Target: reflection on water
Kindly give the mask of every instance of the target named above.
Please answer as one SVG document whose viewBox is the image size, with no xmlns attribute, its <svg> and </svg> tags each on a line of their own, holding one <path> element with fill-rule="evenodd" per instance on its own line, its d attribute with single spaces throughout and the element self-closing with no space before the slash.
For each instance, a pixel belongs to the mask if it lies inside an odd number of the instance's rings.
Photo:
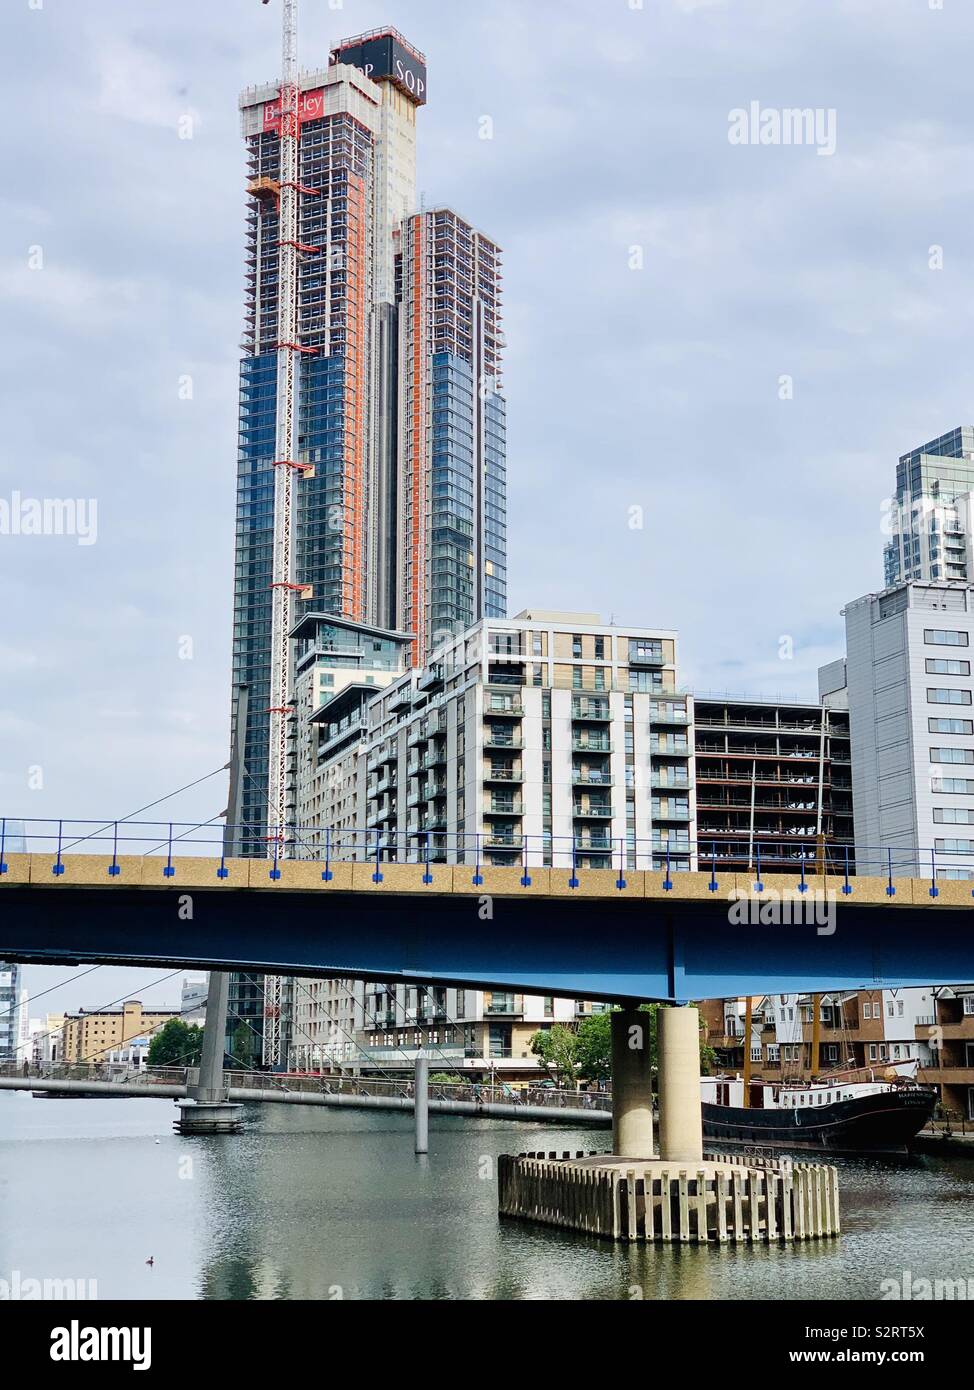
<svg viewBox="0 0 974 1390">
<path fill-rule="evenodd" d="M 41 1100 L 0 1094 L 0 1276 L 96 1278 L 99 1297 L 243 1299 L 346 1298 L 434 1299 L 879 1298 L 881 1281 L 911 1271 L 914 1278 L 974 1278 L 974 1159 L 839 1160 L 844 1233 L 838 1241 L 767 1247 L 626 1247 L 497 1219 L 494 1163 L 497 1154 L 527 1148 L 600 1148 L 606 1134 L 437 1116 L 432 1122 L 428 1160 L 413 1156 L 410 1117 L 265 1106 L 248 1108 L 246 1131 L 234 1137 L 181 1138 L 172 1134 L 173 1107 L 153 1100 Z"/>
</svg>

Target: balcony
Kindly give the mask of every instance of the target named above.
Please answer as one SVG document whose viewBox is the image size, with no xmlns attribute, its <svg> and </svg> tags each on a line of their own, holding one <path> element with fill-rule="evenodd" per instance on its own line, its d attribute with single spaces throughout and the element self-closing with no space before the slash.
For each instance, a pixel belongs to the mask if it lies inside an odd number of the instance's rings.
<svg viewBox="0 0 974 1390">
<path fill-rule="evenodd" d="M 512 831 L 500 830 L 488 827 L 483 836 L 483 843 L 486 847 L 494 849 L 506 849 L 520 852 L 522 848 L 522 837 Z"/>
<path fill-rule="evenodd" d="M 521 736 L 506 732 L 502 733 L 485 728 L 483 739 L 483 749 L 519 749 L 523 746 Z"/>
<path fill-rule="evenodd" d="M 511 767 L 501 767 L 494 765 L 488 765 L 485 769 L 483 775 L 483 781 L 489 782 L 521 783 L 523 779 L 523 772 L 519 769 Z"/>
<path fill-rule="evenodd" d="M 630 642 L 628 653 L 628 662 L 630 666 L 648 667 L 657 667 L 665 665 L 662 646 L 658 643 L 635 644 Z"/>
<path fill-rule="evenodd" d="M 389 702 L 389 706 L 390 711 L 399 711 L 410 708 L 413 702 L 413 689 L 411 685 L 407 683 L 395 691 L 390 698 Z"/>
<path fill-rule="evenodd" d="M 688 790 L 691 785 L 691 780 L 688 776 L 678 777 L 667 775 L 654 771 L 651 775 L 650 782 L 651 788 L 663 790 Z"/>
<path fill-rule="evenodd" d="M 442 689 L 445 681 L 445 670 L 442 663 L 436 663 L 423 671 L 417 682 L 417 688 L 420 692 L 429 693 Z"/>
<path fill-rule="evenodd" d="M 689 717 L 686 711 L 679 712 L 653 709 L 650 715 L 650 722 L 654 725 L 687 725 Z"/>
<path fill-rule="evenodd" d="M 581 851 L 588 853 L 611 853 L 614 847 L 609 837 L 605 835 L 585 835 L 575 838 L 574 844 L 576 852 Z"/>
<path fill-rule="evenodd" d="M 489 703 L 485 708 L 484 713 L 491 718 L 519 718 L 523 716 L 523 707 L 519 700 L 507 699 L 500 697 L 492 697 Z"/>
<path fill-rule="evenodd" d="M 611 721 L 610 707 L 607 700 L 572 699 L 572 720 L 609 723 Z"/>
<path fill-rule="evenodd" d="M 522 804 L 520 799 L 495 796 L 490 796 L 485 799 L 484 813 L 488 815 L 499 815 L 520 816 L 522 812 Z"/>
<path fill-rule="evenodd" d="M 573 752 L 580 753 L 607 754 L 612 752 L 612 743 L 607 739 L 591 739 L 577 736 L 572 738 L 571 747 Z"/>
<path fill-rule="evenodd" d="M 437 779 L 429 779 L 421 785 L 420 791 L 423 798 L 428 799 L 432 799 L 445 796 L 447 795 L 447 786 L 444 779 Z"/>
<path fill-rule="evenodd" d="M 575 801 L 573 805 L 573 817 L 580 819 L 611 819 L 612 815 L 611 803 L 595 802 L 590 801 L 586 803 Z"/>
</svg>

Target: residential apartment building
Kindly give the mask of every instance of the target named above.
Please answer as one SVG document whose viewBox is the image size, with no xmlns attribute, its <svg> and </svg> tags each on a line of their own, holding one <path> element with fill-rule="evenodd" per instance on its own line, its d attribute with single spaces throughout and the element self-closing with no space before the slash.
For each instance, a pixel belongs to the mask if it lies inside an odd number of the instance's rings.
<svg viewBox="0 0 974 1390">
<path fill-rule="evenodd" d="M 395 680 L 366 706 L 364 728 L 353 758 L 365 771 L 364 799 L 351 818 L 367 830 L 366 846 L 349 847 L 348 857 L 391 857 L 473 864 L 533 864 L 572 867 L 690 868 L 692 860 L 692 699 L 677 690 L 675 634 L 657 629 L 610 627 L 593 615 L 527 610 L 512 620 L 484 620 L 435 652 L 427 665 Z M 332 776 L 329 761 L 313 752 L 317 790 L 307 784 L 298 815 L 303 822 L 324 800 L 319 784 Z M 336 736 L 333 724 L 323 723 L 316 736 L 329 742 Z"/>
<path fill-rule="evenodd" d="M 956 878 L 974 878 L 974 681 L 971 671 L 971 647 L 974 628 L 974 584 L 909 581 L 846 605 L 847 687 L 851 742 L 854 820 L 857 861 L 860 873 L 909 872 Z"/>
<path fill-rule="evenodd" d="M 294 525 L 297 616 L 324 614 L 411 634 L 413 664 L 423 661 L 432 643 L 486 615 L 503 615 L 506 605 L 505 472 L 505 408 L 501 390 L 500 248 L 448 207 L 417 211 L 415 121 L 428 93 L 424 54 L 389 28 L 345 40 L 332 50 L 329 65 L 300 77 L 297 279 L 298 414 Z M 233 657 L 233 741 L 246 774 L 236 792 L 237 852 L 263 854 L 266 818 L 271 656 L 271 582 L 277 401 L 281 111 L 276 83 L 247 89 L 239 98 L 248 174 L 245 318 L 241 365 Z"/>
<path fill-rule="evenodd" d="M 783 703 L 778 701 L 699 697 L 694 699 L 694 772 L 700 862 L 742 871 L 759 864 L 771 872 L 787 872 L 804 862 L 806 873 L 819 871 L 824 860 L 830 869 L 843 868 L 848 857 L 850 870 L 854 872 L 852 789 L 848 711 L 823 703 Z"/>
<path fill-rule="evenodd" d="M 420 209 L 416 186 L 416 115 L 427 99 L 426 58 L 395 29 L 379 29 L 342 41 L 331 51 L 328 66 L 304 73 L 298 81 L 298 182 L 287 185 L 297 204 L 294 289 L 296 341 L 278 344 L 281 242 L 281 100 L 277 83 L 249 88 L 239 99 L 247 159 L 245 326 L 241 348 L 231 732 L 233 761 L 227 850 L 235 854 L 266 855 L 271 715 L 271 698 L 275 473 L 291 462 L 276 458 L 281 348 L 297 359 L 292 520 L 296 640 L 306 636 L 303 620 L 343 619 L 376 632 L 408 633 L 408 663 L 421 664 L 432 646 L 480 618 L 506 612 L 506 422 L 501 380 L 501 253 L 498 245 L 449 208 Z M 230 986 L 230 1029 L 243 1026 L 252 1033 L 259 1063 L 268 1028 L 268 1054 L 276 1056 L 278 1019 L 292 1007 L 286 987 L 234 973 Z M 307 702 L 323 706 L 324 672 L 297 671 L 293 703 L 284 706 L 289 728 L 284 821 L 297 821 L 299 749 L 307 727 Z"/>
<path fill-rule="evenodd" d="M 20 968 L 19 964 L 0 961 L 0 1063 L 12 1063 L 16 1060 L 18 1047 L 20 1040 Z"/>
<path fill-rule="evenodd" d="M 935 989 L 934 1008 L 930 1014 L 917 1020 L 916 1034 L 920 1043 L 930 1049 L 930 1061 L 924 1065 L 920 1078 L 927 1084 L 936 1085 L 940 1092 L 942 1105 L 952 1120 L 962 1117 L 966 1121 L 974 1121 L 974 985 L 966 984 Z"/>
<path fill-rule="evenodd" d="M 148 1037 L 172 1018 L 179 1018 L 180 1010 L 172 1008 L 144 1007 L 139 1000 L 130 1000 L 117 1007 L 105 1009 L 85 1010 L 65 1015 L 62 1030 L 62 1058 L 65 1063 L 107 1062 L 111 1053 L 140 1038 Z"/>
<path fill-rule="evenodd" d="M 934 987 L 824 992 L 816 997 L 819 1011 L 819 1067 L 812 1073 L 815 996 L 808 994 L 776 994 L 753 998 L 749 1029 L 744 999 L 706 1000 L 700 1008 L 707 1025 L 708 1044 L 716 1049 L 720 1069 L 742 1071 L 747 1044 L 754 1079 L 795 1081 L 808 1079 L 825 1071 L 876 1070 L 883 1072 L 892 1067 L 909 1074 L 930 1065 L 934 1058 L 929 1036 L 922 1031 L 932 1022 L 935 993 Z"/>
<path fill-rule="evenodd" d="M 63 1061 L 62 1055 L 64 1014 L 53 1014 L 49 1013 L 40 1020 L 40 1026 L 31 1039 L 32 1049 L 31 1060 L 35 1066 Z"/>
<path fill-rule="evenodd" d="M 596 615 L 527 610 L 511 620 L 486 619 L 440 647 L 423 668 L 407 671 L 374 689 L 352 680 L 308 719 L 301 745 L 298 814 L 306 854 L 345 860 L 370 858 L 489 865 L 553 866 L 570 874 L 581 869 L 689 869 L 693 858 L 692 699 L 677 689 L 676 637 L 671 631 L 603 625 Z M 311 1068 L 320 1057 L 365 1066 L 376 1056 L 389 1066 L 425 1038 L 467 1070 L 481 1072 L 503 1061 L 512 1071 L 538 1069 L 528 1039 L 540 1028 L 571 1019 L 591 1005 L 521 995 L 334 982 L 297 982 L 290 1053 L 296 1065 Z M 390 664 L 403 658 L 407 634 L 388 634 Z M 309 661 L 317 638 L 310 622 L 303 633 Z M 348 1045 L 353 1032 L 359 1056 Z"/>
<path fill-rule="evenodd" d="M 884 548 L 884 577 L 887 588 L 912 579 L 924 581 L 974 580 L 974 555 L 972 551 L 972 490 L 974 486 L 974 426 L 961 426 L 901 457 L 896 470 L 896 486 L 889 515 L 889 538 Z"/>
</svg>

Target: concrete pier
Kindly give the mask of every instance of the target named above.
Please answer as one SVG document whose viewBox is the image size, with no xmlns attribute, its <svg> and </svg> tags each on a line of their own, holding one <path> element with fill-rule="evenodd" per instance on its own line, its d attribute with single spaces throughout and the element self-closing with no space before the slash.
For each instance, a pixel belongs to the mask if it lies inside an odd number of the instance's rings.
<svg viewBox="0 0 974 1390">
<path fill-rule="evenodd" d="M 700 1162 L 703 1154 L 702 1112 L 700 1076 L 700 1034 L 698 1010 L 694 1007 L 662 1007 L 657 1010 L 657 1051 L 659 1075 L 660 1160 L 672 1163 L 689 1164 Z"/>
<path fill-rule="evenodd" d="M 429 1060 L 424 1056 L 416 1056 L 414 1079 L 415 1150 L 415 1154 L 428 1154 L 429 1082 Z"/>
<path fill-rule="evenodd" d="M 793 1164 L 789 1161 L 712 1155 L 688 1165 L 662 1162 L 636 1163 L 605 1155 L 562 1154 L 539 1152 L 498 1156 L 498 1193 L 500 1214 L 629 1242 L 666 1243 L 779 1243 L 837 1236 L 841 1230 L 837 1173 L 833 1165 Z"/>
<path fill-rule="evenodd" d="M 652 1016 L 631 1006 L 611 1013 L 612 1117 L 612 1135 L 613 1153 L 618 1156 L 651 1160 L 654 1153 L 651 1056 L 650 1048 Z"/>
<path fill-rule="evenodd" d="M 229 1101 L 226 1088 L 223 1063 L 229 987 L 229 976 L 226 972 L 210 971 L 206 1017 L 198 1082 L 187 1088 L 187 1100 L 179 1102 L 180 1118 L 174 1126 L 180 1134 L 232 1133 L 239 1129 L 242 1107 Z"/>
<path fill-rule="evenodd" d="M 536 1153 L 498 1157 L 498 1199 L 500 1215 L 536 1221 L 624 1241 L 667 1242 L 780 1242 L 838 1235 L 840 1228 L 837 1172 L 834 1167 L 747 1156 L 703 1155 L 699 1012 L 691 1007 L 661 1007 L 656 1011 L 660 1118 L 660 1158 L 654 1159 L 649 1057 L 648 1014 L 629 1008 L 611 1015 L 613 1091 L 613 1152 L 606 1155 Z"/>
</svg>

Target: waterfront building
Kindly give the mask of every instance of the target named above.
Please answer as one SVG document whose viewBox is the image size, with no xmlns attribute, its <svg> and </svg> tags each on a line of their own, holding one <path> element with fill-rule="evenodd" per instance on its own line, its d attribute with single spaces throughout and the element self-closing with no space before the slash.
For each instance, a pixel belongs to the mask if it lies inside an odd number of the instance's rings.
<svg viewBox="0 0 974 1390">
<path fill-rule="evenodd" d="M 366 843 L 336 845 L 336 856 L 510 865 L 521 862 L 558 867 L 690 868 L 693 861 L 692 698 L 677 690 L 676 637 L 670 630 L 604 625 L 596 615 L 526 610 L 513 619 L 483 620 L 437 650 L 423 668 L 403 674 L 369 703 L 355 752 L 358 787 L 365 766 L 364 792 L 357 796 L 352 821 L 369 832 Z M 312 781 L 327 781 L 331 773 L 327 756 L 317 762 Z M 301 802 L 298 819 L 307 823 L 312 807 Z M 305 784 L 305 797 L 324 798 Z"/>
<path fill-rule="evenodd" d="M 920 1077 L 924 1083 L 938 1086 L 943 1107 L 952 1121 L 974 1121 L 974 983 L 939 988 L 934 991 L 934 1009 L 930 1014 L 917 1020 L 917 1038 L 922 1040 L 931 1051 L 931 1059 L 924 1067 Z"/>
<path fill-rule="evenodd" d="M 378 632 L 409 633 L 408 661 L 417 666 L 442 637 L 506 610 L 505 404 L 501 384 L 501 252 L 497 244 L 448 207 L 420 208 L 416 187 L 416 121 L 427 95 L 426 57 L 393 28 L 345 39 L 331 51 L 329 65 L 300 76 L 297 277 L 297 465 L 293 517 L 296 626 L 328 616 Z M 233 771 L 227 839 L 232 854 L 265 855 L 269 780 L 272 570 L 277 393 L 281 116 L 278 84 L 250 87 L 239 99 L 248 173 L 245 327 L 242 343 L 234 601 L 232 731 Z M 253 1061 L 260 1061 L 269 1007 L 275 1036 L 292 1006 L 290 988 L 235 974 L 231 977 L 228 1033 L 242 1026 L 253 1036 Z M 296 675 L 285 820 L 297 822 L 299 743 L 306 735 L 306 700 L 314 684 Z M 320 684 L 312 695 L 316 709 L 325 703 Z"/>
<path fill-rule="evenodd" d="M 933 987 L 822 992 L 819 996 L 819 1065 L 815 1072 L 872 1070 L 881 1075 L 892 1066 L 908 1073 L 929 1066 L 935 1059 L 929 1028 L 933 1021 L 935 991 Z M 769 1081 L 804 1081 L 811 1080 L 815 997 L 806 993 L 769 995 L 753 998 L 750 1025 L 747 1029 L 745 999 L 709 1000 L 700 1005 L 707 1028 L 707 1042 L 716 1052 L 719 1070 L 742 1071 L 746 1044 L 749 1048 L 753 1079 Z"/>
<path fill-rule="evenodd" d="M 204 1025 L 208 990 L 208 975 L 200 977 L 184 977 L 181 987 L 180 1008 L 180 1015 L 187 1024 Z"/>
<path fill-rule="evenodd" d="M 595 615 L 526 610 L 513 619 L 485 619 L 439 647 L 423 667 L 394 676 L 380 691 L 363 692 L 351 682 L 310 718 L 300 745 L 297 817 L 303 827 L 304 853 L 322 859 L 324 830 L 333 859 L 391 859 L 469 864 L 549 866 L 566 871 L 606 868 L 686 870 L 693 865 L 693 699 L 677 689 L 676 634 L 664 629 L 606 625 Z M 349 1033 L 353 1032 L 363 1067 L 371 1056 L 402 1064 L 425 1035 L 433 1047 L 481 1073 L 502 1062 L 515 1072 L 538 1071 L 528 1040 L 539 1028 L 574 1019 L 583 1006 L 567 1000 L 350 982 L 322 989 L 315 998 L 302 986 L 295 993 L 291 1054 L 299 1068 L 311 1067 L 330 1041 L 332 1059 L 350 1062 Z M 302 633 L 309 665 L 317 639 L 311 623 Z M 400 649 L 408 637 L 393 634 Z"/>
<path fill-rule="evenodd" d="M 32 1037 L 32 1062 L 37 1065 L 62 1062 L 63 1028 L 65 1017 L 63 1013 L 55 1014 L 48 1013 L 43 1019 L 38 1030 Z"/>
<path fill-rule="evenodd" d="M 16 1060 L 20 1034 L 19 1018 L 20 1012 L 20 966 L 16 963 L 0 961 L 0 1063 L 11 1063 Z"/>
<path fill-rule="evenodd" d="M 106 1062 L 111 1052 L 144 1035 L 149 1036 L 170 1019 L 180 1017 L 179 1009 L 150 1006 L 144 1008 L 140 1000 L 128 1000 L 119 1006 L 103 1009 L 85 1010 L 65 1015 L 62 1030 L 62 1058 L 65 1063 Z"/>
<path fill-rule="evenodd" d="M 895 489 L 889 513 L 889 538 L 884 548 L 884 583 L 888 587 L 910 580 L 933 581 L 974 580 L 974 555 L 972 551 L 972 503 L 974 484 L 974 426 L 960 426 L 902 456 L 897 464 Z"/>
<path fill-rule="evenodd" d="M 769 872 L 787 872 L 804 862 L 807 874 L 819 871 L 824 861 L 831 868 L 843 868 L 848 853 L 850 871 L 854 871 L 852 792 L 848 710 L 820 703 L 696 696 L 694 702 L 694 758 L 693 762 L 700 863 L 741 871 L 759 864 Z"/>
<path fill-rule="evenodd" d="M 302 587 L 295 612 L 326 614 L 413 635 L 413 665 L 444 632 L 455 634 L 483 615 L 504 614 L 506 602 L 504 404 L 501 392 L 500 249 L 449 208 L 416 209 L 416 114 L 426 100 L 425 57 L 394 30 L 379 30 L 337 44 L 328 67 L 306 72 L 300 78 L 298 320 L 298 463 L 307 466 L 295 489 L 295 572 Z M 248 171 L 246 304 L 241 366 L 233 659 L 234 741 L 247 774 L 236 792 L 237 851 L 263 854 L 267 791 L 277 347 L 280 103 L 276 83 L 246 89 L 239 100 Z"/>
<path fill-rule="evenodd" d="M 877 874 L 888 871 L 954 878 L 974 878 L 974 682 L 971 671 L 971 650 L 974 627 L 974 584 L 910 581 L 861 598 L 846 605 L 847 693 L 850 724 L 855 842 L 859 872 Z"/>
</svg>

